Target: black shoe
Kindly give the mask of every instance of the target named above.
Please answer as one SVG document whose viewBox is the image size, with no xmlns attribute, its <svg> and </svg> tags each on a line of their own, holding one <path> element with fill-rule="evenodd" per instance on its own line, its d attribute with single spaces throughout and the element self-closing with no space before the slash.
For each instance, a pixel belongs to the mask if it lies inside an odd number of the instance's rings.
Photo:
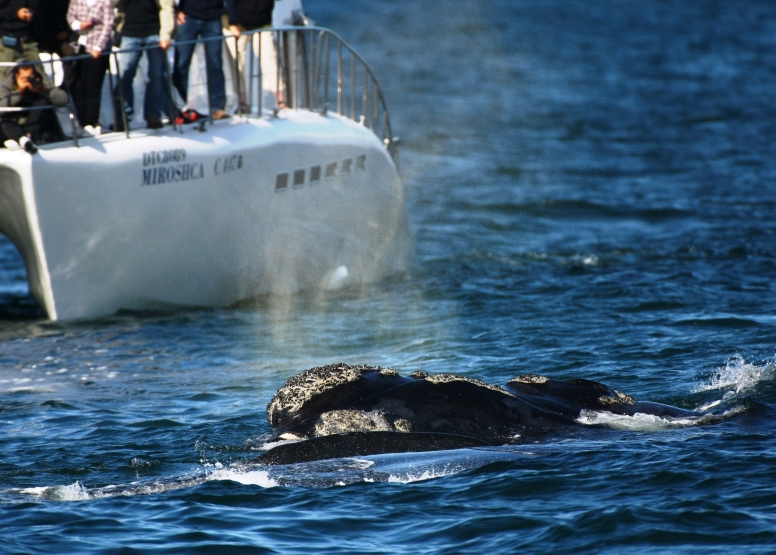
<svg viewBox="0 0 776 555">
<path fill-rule="evenodd" d="M 20 137 L 19 144 L 27 153 L 32 154 L 36 153 L 38 149 L 32 139 L 26 136 Z"/>
<path fill-rule="evenodd" d="M 146 123 L 147 123 L 147 128 L 150 129 L 161 129 L 163 126 L 161 119 L 157 117 L 158 118 L 149 118 Z"/>
</svg>

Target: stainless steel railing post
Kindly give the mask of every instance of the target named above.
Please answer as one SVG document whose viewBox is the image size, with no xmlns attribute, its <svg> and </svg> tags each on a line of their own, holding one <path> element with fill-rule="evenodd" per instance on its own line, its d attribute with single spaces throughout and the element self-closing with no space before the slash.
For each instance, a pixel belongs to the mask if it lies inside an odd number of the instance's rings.
<svg viewBox="0 0 776 555">
<path fill-rule="evenodd" d="M 262 58 L 262 45 L 263 31 L 259 31 L 255 36 L 258 40 L 257 51 L 256 51 L 258 58 L 258 81 L 257 85 L 258 93 L 258 100 L 257 104 L 258 112 L 258 117 L 261 118 L 263 113 L 263 81 Z"/>
<path fill-rule="evenodd" d="M 337 35 L 328 30 L 310 26 L 305 28 L 272 28 L 246 32 L 252 43 L 251 52 L 245 56 L 249 61 L 249 71 L 240 71 L 239 58 L 235 57 L 237 82 L 235 87 L 239 101 L 238 113 L 243 116 L 252 116 L 254 88 L 258 90 L 258 118 L 263 116 L 264 77 L 262 33 L 270 33 L 275 43 L 276 77 L 275 95 L 297 110 L 304 107 L 325 113 L 329 103 L 329 90 L 335 78 L 337 90 L 337 113 L 370 128 L 383 142 L 397 164 L 399 160 L 398 139 L 392 136 L 389 113 L 378 81 L 365 61 Z M 116 75 L 109 73 L 114 123 L 122 120 L 126 137 L 130 136 L 123 88 L 120 83 L 121 71 L 119 56 L 124 50 L 104 54 L 115 64 Z M 74 146 L 79 146 L 76 108 L 69 83 L 65 81 L 64 86 L 68 94 L 68 113 Z M 170 56 L 164 55 L 166 85 L 171 111 L 176 112 Z M 235 50 L 239 56 L 238 38 L 233 35 L 192 40 L 195 46 L 211 40 L 235 40 Z M 212 84 L 206 79 L 209 120 L 213 122 L 213 106 L 211 102 Z M 62 63 L 86 58 L 86 55 L 60 59 Z M 175 113 L 171 113 L 172 128 L 177 131 L 181 127 L 175 123 Z M 336 79 L 330 70 L 333 60 L 337 65 Z M 346 69 L 345 50 L 349 58 L 350 72 Z M 331 40 L 336 41 L 336 54 L 331 51 Z M 363 71 L 363 80 L 359 84 L 358 71 Z M 206 73 L 210 69 L 205 51 Z M 357 100 L 359 91 L 361 95 L 360 112 Z M 248 85 L 242 81 L 248 75 Z M 117 98 L 122 108 L 116 107 Z M 44 63 L 53 65 L 53 60 Z M 257 70 L 252 66 L 257 62 Z M 244 95 L 247 101 L 240 100 Z"/>
<path fill-rule="evenodd" d="M 362 102 L 362 116 L 364 119 L 364 124 L 366 124 L 366 118 L 368 110 L 368 76 L 366 68 L 362 68 L 364 77 L 363 81 Z"/>
<path fill-rule="evenodd" d="M 255 47 L 255 39 L 260 36 L 260 31 L 258 32 L 253 32 L 250 35 L 250 52 L 248 56 L 249 63 L 248 78 L 247 86 L 248 90 L 246 96 L 247 100 L 246 104 L 249 116 L 252 112 L 254 82 L 253 84 L 254 77 L 253 70 L 255 59 L 254 49 Z M 259 111 L 259 116 L 261 115 Z"/>
<path fill-rule="evenodd" d="M 239 69 L 239 61 L 240 57 L 239 46 L 239 40 L 236 35 L 232 35 L 234 43 L 234 48 L 235 56 L 233 57 L 233 61 L 235 81 L 235 89 L 237 97 L 237 112 L 240 117 L 244 116 L 243 110 L 242 91 L 242 76 Z"/>
<path fill-rule="evenodd" d="M 343 70 L 342 66 L 343 62 L 342 49 L 342 43 L 338 41 L 337 48 L 337 113 L 342 115 L 342 96 L 343 74 Z"/>
<path fill-rule="evenodd" d="M 350 60 L 351 62 L 350 67 L 351 71 L 350 82 L 350 119 L 355 120 L 356 116 L 356 59 L 352 52 L 350 52 Z"/>
<path fill-rule="evenodd" d="M 325 61 L 324 84 L 324 104 L 328 104 L 329 98 L 330 65 L 330 35 L 326 34 L 326 48 Z"/>
<path fill-rule="evenodd" d="M 300 85 L 299 64 L 299 32 L 296 30 L 293 31 L 294 39 L 294 50 L 292 59 L 293 61 L 293 76 L 294 90 L 293 92 L 294 102 L 293 106 L 294 110 L 298 110 L 300 106 L 300 96 L 301 89 Z"/>
<path fill-rule="evenodd" d="M 372 126 L 371 128 L 376 134 L 379 126 L 379 108 L 377 94 L 377 83 L 372 79 L 372 84 L 373 100 L 372 98 L 373 103 Z"/>
<path fill-rule="evenodd" d="M 172 74 L 170 66 L 168 54 L 166 50 L 162 50 L 165 74 L 166 92 L 168 99 L 170 113 L 168 114 L 174 131 L 178 131 L 178 127 L 176 121 L 176 110 L 173 99 L 173 91 Z"/>
<path fill-rule="evenodd" d="M 108 69 L 109 86 L 112 93 L 110 96 L 111 100 L 111 109 L 115 127 L 119 119 L 117 116 L 114 95 L 118 93 L 118 100 L 120 104 L 121 119 L 123 123 L 126 138 L 130 138 L 130 133 L 126 111 L 126 105 L 124 100 L 123 89 L 121 82 L 121 71 L 118 59 L 118 53 L 108 53 L 109 61 L 112 55 L 116 69 L 116 73 L 118 84 L 114 89 L 113 75 L 110 69 L 110 62 Z"/>
</svg>

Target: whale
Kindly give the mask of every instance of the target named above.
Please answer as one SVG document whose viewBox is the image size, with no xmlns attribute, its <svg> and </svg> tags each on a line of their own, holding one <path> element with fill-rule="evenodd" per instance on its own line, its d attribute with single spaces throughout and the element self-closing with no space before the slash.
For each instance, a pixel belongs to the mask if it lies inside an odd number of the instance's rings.
<svg viewBox="0 0 776 555">
<path fill-rule="evenodd" d="M 663 418 L 694 418 L 703 413 L 649 401 L 641 401 L 599 382 L 580 378 L 560 380 L 536 374 L 527 374 L 514 377 L 502 385 L 495 385 L 475 378 L 449 373 L 432 375 L 418 370 L 405 377 L 392 368 L 338 363 L 309 369 L 291 377 L 277 391 L 267 406 L 267 416 L 273 431 L 269 444 L 278 444 L 261 455 L 253 462 L 270 465 L 291 464 L 328 459 L 391 453 L 405 453 L 518 444 L 577 425 L 584 410 L 621 415 L 649 414 Z"/>
</svg>

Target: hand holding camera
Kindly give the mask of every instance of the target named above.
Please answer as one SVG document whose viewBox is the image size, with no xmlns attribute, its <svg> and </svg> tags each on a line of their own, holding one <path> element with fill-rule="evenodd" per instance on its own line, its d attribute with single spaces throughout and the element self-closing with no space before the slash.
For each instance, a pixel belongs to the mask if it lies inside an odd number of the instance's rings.
<svg viewBox="0 0 776 555">
<path fill-rule="evenodd" d="M 22 67 L 17 71 L 16 80 L 17 89 L 22 93 L 28 91 L 39 93 L 43 90 L 43 84 L 40 75 L 34 71 L 33 67 Z"/>
</svg>

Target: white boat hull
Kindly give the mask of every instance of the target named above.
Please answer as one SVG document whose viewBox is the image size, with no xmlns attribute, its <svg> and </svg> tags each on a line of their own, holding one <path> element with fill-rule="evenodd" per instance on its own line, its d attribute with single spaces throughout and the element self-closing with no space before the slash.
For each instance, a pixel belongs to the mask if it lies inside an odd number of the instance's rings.
<svg viewBox="0 0 776 555">
<path fill-rule="evenodd" d="M 284 110 L 278 118 L 219 121 L 200 133 L 191 124 L 180 134 L 170 129 L 125 137 L 117 133 L 81 140 L 81 145 L 43 147 L 33 157 L 21 151 L 0 153 L 0 229 L 17 245 L 26 263 L 31 291 L 51 319 L 80 319 L 110 315 L 120 309 L 140 310 L 181 307 L 222 307 L 268 293 L 286 294 L 348 282 L 368 283 L 407 270 L 412 262 L 413 247 L 407 219 L 403 187 L 392 157 L 371 130 L 338 115 L 325 116 L 304 110 Z"/>
</svg>

